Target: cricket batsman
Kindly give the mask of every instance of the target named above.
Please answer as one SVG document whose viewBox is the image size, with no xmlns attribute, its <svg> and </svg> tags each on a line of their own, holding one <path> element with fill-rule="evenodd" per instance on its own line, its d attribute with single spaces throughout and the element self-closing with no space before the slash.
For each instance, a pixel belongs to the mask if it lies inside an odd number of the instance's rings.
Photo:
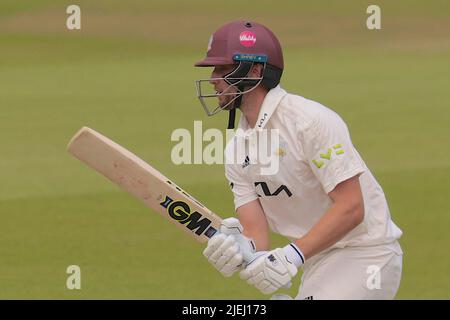
<svg viewBox="0 0 450 320">
<path fill-rule="evenodd" d="M 214 267 L 227 277 L 238 271 L 241 278 L 265 294 L 272 294 L 289 283 L 303 267 L 302 281 L 296 299 L 393 299 L 399 287 L 402 269 L 402 250 L 398 242 L 402 232 L 391 219 L 389 208 L 382 189 L 353 145 L 347 126 L 338 114 L 319 103 L 285 91 L 279 84 L 284 67 L 282 48 L 276 36 L 266 27 L 255 22 L 235 21 L 220 27 L 210 38 L 206 57 L 194 65 L 198 67 L 213 67 L 211 78 L 197 81 L 197 95 L 209 116 L 223 110 L 230 111 L 229 128 L 234 128 L 236 108 L 241 111 L 237 129 L 243 134 L 236 134 L 226 147 L 226 155 L 239 144 L 250 144 L 245 151 L 257 146 L 252 139 L 258 132 L 276 130 L 279 141 L 277 151 L 278 169 L 270 174 L 262 174 L 263 163 L 258 162 L 257 152 L 250 152 L 237 161 L 226 161 L 225 172 L 234 196 L 235 209 L 244 235 L 256 245 L 256 258 L 251 261 L 244 261 L 243 247 L 234 235 L 221 232 L 211 238 L 203 254 Z M 270 248 L 269 230 L 288 238 L 284 247 Z M 234 223 L 232 217 L 222 223 Z M 208 95 L 205 86 L 213 87 Z"/>
</svg>

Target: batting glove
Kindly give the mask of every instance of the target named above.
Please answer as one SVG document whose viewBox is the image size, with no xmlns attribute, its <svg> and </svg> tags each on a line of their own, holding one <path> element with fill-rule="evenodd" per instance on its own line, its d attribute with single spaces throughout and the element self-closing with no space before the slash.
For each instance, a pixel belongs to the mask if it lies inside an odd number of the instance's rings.
<svg viewBox="0 0 450 320">
<path fill-rule="evenodd" d="M 304 262 L 304 256 L 300 249 L 293 243 L 292 243 L 283 248 L 278 248 L 269 252 L 267 252 L 248 265 L 245 269 L 240 272 L 240 277 L 251 285 L 253 285 L 264 294 L 270 294 L 281 288 L 290 286 L 291 280 L 297 273 L 298 269 Z"/>
<path fill-rule="evenodd" d="M 232 276 L 236 271 L 240 269 L 245 262 L 250 262 L 253 258 L 255 250 L 254 242 L 250 239 L 242 235 L 243 228 L 238 219 L 234 218 L 229 218 L 223 220 L 219 229 L 219 232 L 210 239 L 207 246 L 203 252 L 203 254 L 214 267 L 226 277 Z"/>
</svg>

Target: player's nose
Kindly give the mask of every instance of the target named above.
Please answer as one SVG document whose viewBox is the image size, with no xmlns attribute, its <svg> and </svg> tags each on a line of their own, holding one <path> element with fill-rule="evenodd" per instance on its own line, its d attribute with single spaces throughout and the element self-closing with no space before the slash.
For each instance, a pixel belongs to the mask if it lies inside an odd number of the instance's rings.
<svg viewBox="0 0 450 320">
<path fill-rule="evenodd" d="M 211 73 L 211 77 L 209 83 L 213 85 L 214 85 L 218 84 L 220 76 L 219 72 L 216 69 L 218 68 L 214 68 L 212 72 Z"/>
<path fill-rule="evenodd" d="M 211 75 L 210 81 L 209 79 L 209 83 L 215 86 L 216 85 L 220 82 L 219 81 L 216 76 L 215 77 L 213 72 Z"/>
</svg>

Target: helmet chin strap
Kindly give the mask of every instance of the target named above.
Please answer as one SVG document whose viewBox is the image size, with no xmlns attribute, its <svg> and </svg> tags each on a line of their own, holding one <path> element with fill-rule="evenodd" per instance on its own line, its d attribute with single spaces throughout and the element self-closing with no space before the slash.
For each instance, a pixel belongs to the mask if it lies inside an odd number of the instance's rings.
<svg viewBox="0 0 450 320">
<path fill-rule="evenodd" d="M 236 109 L 240 107 L 242 100 L 242 95 L 238 95 L 240 96 L 234 101 L 233 107 L 230 111 L 229 109 L 229 116 L 228 125 L 227 129 L 234 129 L 235 127 L 235 121 L 236 113 Z"/>
<path fill-rule="evenodd" d="M 242 100 L 243 95 L 241 93 L 236 99 L 233 104 L 233 108 L 229 110 L 229 116 L 228 125 L 227 129 L 233 129 L 235 128 L 235 124 L 236 110 L 238 108 L 241 106 Z M 244 90 L 243 86 L 239 85 L 238 84 L 238 88 L 240 91 L 244 91 Z"/>
<path fill-rule="evenodd" d="M 234 129 L 235 125 L 236 108 L 234 108 L 229 111 L 229 116 L 228 125 L 227 129 Z"/>
</svg>

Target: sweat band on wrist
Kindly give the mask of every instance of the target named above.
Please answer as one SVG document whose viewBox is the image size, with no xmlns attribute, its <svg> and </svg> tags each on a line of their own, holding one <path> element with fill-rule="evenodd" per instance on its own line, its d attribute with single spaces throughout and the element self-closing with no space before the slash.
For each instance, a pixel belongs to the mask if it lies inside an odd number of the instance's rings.
<svg viewBox="0 0 450 320">
<path fill-rule="evenodd" d="M 305 260 L 303 253 L 301 251 L 295 243 L 291 243 L 287 245 L 283 248 L 283 249 L 288 259 L 298 268 L 302 265 L 304 264 Z"/>
</svg>

